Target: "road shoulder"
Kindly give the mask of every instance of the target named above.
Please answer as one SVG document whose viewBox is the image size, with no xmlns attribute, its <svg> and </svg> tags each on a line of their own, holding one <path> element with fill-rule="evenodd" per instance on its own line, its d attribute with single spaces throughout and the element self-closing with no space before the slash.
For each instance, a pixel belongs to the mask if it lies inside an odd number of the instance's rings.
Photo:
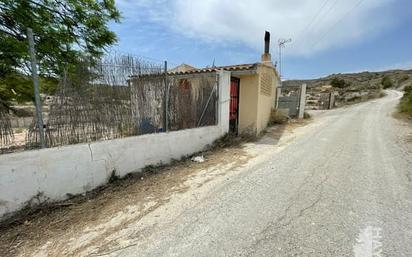
<svg viewBox="0 0 412 257">
<path fill-rule="evenodd" d="M 194 162 L 188 159 L 163 167 L 148 167 L 145 172 L 134 174 L 120 180 L 115 180 L 109 185 L 84 195 L 74 197 L 70 200 L 43 207 L 34 212 L 22 213 L 19 217 L 0 226 L 0 256 L 32 256 L 34 252 L 36 256 L 75 255 L 83 255 L 103 253 L 132 244 L 138 238 L 148 236 L 155 224 L 170 222 L 172 218 L 178 216 L 182 211 L 196 204 L 210 192 L 230 181 L 230 177 L 243 171 L 245 167 L 264 161 L 266 155 L 280 151 L 296 137 L 303 133 L 310 121 L 291 122 L 287 125 L 269 128 L 267 132 L 255 142 L 242 143 L 216 149 L 202 153 L 206 161 L 202 163 Z M 141 221 L 144 217 L 146 222 Z"/>
</svg>

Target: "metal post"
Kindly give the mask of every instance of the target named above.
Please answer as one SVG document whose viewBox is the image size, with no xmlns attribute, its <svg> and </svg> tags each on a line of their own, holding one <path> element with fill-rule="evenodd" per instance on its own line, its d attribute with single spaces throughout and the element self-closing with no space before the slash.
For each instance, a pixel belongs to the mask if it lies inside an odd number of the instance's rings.
<svg viewBox="0 0 412 257">
<path fill-rule="evenodd" d="M 35 53 L 35 49 L 34 42 L 33 33 L 31 28 L 27 28 L 27 35 L 29 43 L 29 50 L 31 59 L 32 79 L 33 79 L 34 91 L 35 102 L 36 112 L 37 122 L 39 130 L 40 138 L 40 142 L 41 148 L 45 148 L 46 147 L 43 121 L 41 103 L 40 95 L 39 90 L 39 81 L 37 67 L 37 63 Z"/>
<path fill-rule="evenodd" d="M 282 81 L 282 48 L 285 47 L 286 44 L 292 42 L 292 39 L 280 39 L 278 40 L 279 54 L 279 76 Z"/>
<path fill-rule="evenodd" d="M 168 132 L 169 130 L 169 121 L 168 117 L 169 107 L 169 87 L 168 82 L 167 65 L 167 61 L 165 61 L 164 64 L 164 76 L 165 84 L 165 102 L 164 100 L 165 105 L 164 124 L 164 128 L 165 132 Z"/>
<path fill-rule="evenodd" d="M 218 72 L 216 72 L 217 89 L 216 92 L 216 99 L 217 99 L 215 103 L 215 116 L 216 120 L 215 121 L 215 125 L 219 125 L 219 117 L 220 99 L 220 93 L 219 95 L 220 87 L 219 83 L 220 79 L 220 73 Z"/>
<path fill-rule="evenodd" d="M 202 120 L 205 114 L 210 102 L 213 95 L 218 86 L 218 76 L 216 76 L 216 79 L 214 87 L 213 87 L 211 92 L 206 103 L 206 105 L 205 105 L 201 115 L 200 119 L 198 120 L 197 127 L 200 127 Z"/>
<path fill-rule="evenodd" d="M 282 84 L 282 47 L 283 46 L 279 45 L 279 77 Z"/>
</svg>

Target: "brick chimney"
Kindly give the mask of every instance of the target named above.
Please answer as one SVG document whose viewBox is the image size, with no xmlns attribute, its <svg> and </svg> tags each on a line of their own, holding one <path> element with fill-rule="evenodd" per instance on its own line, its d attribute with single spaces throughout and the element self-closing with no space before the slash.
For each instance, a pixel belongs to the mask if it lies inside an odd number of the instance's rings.
<svg viewBox="0 0 412 257">
<path fill-rule="evenodd" d="M 265 43 L 264 48 L 264 52 L 261 58 L 261 62 L 264 64 L 271 66 L 273 66 L 273 64 L 271 59 L 270 48 L 270 33 L 267 31 L 265 31 L 265 35 L 264 40 Z"/>
</svg>

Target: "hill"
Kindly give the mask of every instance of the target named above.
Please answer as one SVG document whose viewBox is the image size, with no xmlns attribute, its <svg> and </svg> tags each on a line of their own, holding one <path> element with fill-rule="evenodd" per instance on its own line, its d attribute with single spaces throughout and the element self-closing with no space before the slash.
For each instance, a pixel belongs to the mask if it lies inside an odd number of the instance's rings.
<svg viewBox="0 0 412 257">
<path fill-rule="evenodd" d="M 325 85 L 331 85 L 333 78 L 342 79 L 346 82 L 353 87 L 360 88 L 367 88 L 372 87 L 381 86 L 382 79 L 386 76 L 390 78 L 394 82 L 396 87 L 412 83 L 412 69 L 410 70 L 393 70 L 378 72 L 345 73 L 334 74 L 321 78 L 317 79 L 303 80 L 289 80 L 283 82 L 283 86 L 287 87 L 290 86 L 297 86 L 303 83 L 307 84 L 308 88 L 317 87 Z"/>
<path fill-rule="evenodd" d="M 291 80 L 283 82 L 283 87 L 287 88 L 300 85 L 306 82 L 308 89 L 308 94 L 310 99 L 314 99 L 323 91 L 327 88 L 335 93 L 336 105 L 342 105 L 354 103 L 382 96 L 382 89 L 391 88 L 395 88 L 402 89 L 407 86 L 412 85 L 412 70 L 388 70 L 390 71 L 374 72 L 348 73 L 344 74 L 333 74 L 319 79 L 301 80 Z"/>
</svg>

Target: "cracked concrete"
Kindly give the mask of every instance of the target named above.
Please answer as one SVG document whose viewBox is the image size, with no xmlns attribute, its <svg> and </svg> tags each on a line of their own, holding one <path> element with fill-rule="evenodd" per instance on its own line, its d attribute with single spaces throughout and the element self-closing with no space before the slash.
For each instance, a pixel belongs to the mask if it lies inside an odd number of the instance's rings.
<svg viewBox="0 0 412 257">
<path fill-rule="evenodd" d="M 110 157 L 108 161 L 108 159 L 94 159 L 94 156 L 92 147 L 91 143 L 88 143 L 88 148 L 90 152 L 91 161 L 96 162 L 104 162 L 105 170 L 106 170 L 106 174 L 111 174 L 118 175 L 116 172 L 115 165 L 112 164 L 113 160 L 112 160 L 113 158 L 109 151 L 107 153 L 109 156 Z M 88 191 L 93 188 L 88 185 L 86 185 L 90 187 L 87 191 L 85 188 L 85 192 Z M 113 165 L 110 165 L 111 164 Z"/>
</svg>

